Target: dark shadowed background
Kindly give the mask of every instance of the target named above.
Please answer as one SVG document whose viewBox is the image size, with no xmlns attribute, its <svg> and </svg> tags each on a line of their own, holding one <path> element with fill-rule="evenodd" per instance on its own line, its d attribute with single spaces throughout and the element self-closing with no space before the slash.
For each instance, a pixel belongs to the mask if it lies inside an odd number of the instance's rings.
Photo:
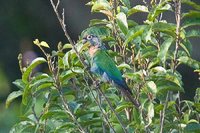
<svg viewBox="0 0 200 133">
<path fill-rule="evenodd" d="M 11 82 L 18 78 L 21 78 L 17 57 L 19 53 L 23 54 L 25 59 L 24 63 L 29 62 L 36 57 L 42 55 L 37 47 L 33 45 L 32 41 L 37 38 L 40 40 L 45 40 L 50 46 L 52 50 L 56 48 L 59 41 L 66 43 L 67 41 L 63 34 L 63 32 L 53 11 L 49 0 L 9 0 L 3 1 L 1 0 L 0 3 L 0 133 L 4 133 L 8 132 L 12 125 L 20 118 L 18 118 L 20 115 L 19 104 L 16 100 L 8 109 L 5 109 L 5 102 L 6 98 L 10 92 L 18 89 Z M 65 13 L 67 29 L 72 39 L 76 41 L 81 32 L 88 27 L 89 21 L 90 19 L 104 16 L 90 13 L 90 7 L 84 5 L 90 0 L 62 0 L 61 4 L 65 9 Z M 193 73 L 193 70 L 186 66 L 182 66 L 178 68 L 183 76 L 184 85 L 186 90 L 186 94 L 183 94 L 183 98 L 187 99 L 191 99 L 194 95 L 195 88 L 199 87 L 198 75 Z M 194 59 L 200 60 L 200 51 L 199 53 L 200 45 L 200 38 L 191 40 L 193 45 L 193 53 L 192 55 Z M 145 19 L 145 15 L 141 14 L 137 14 L 131 17 L 137 22 L 140 23 Z M 164 18 L 174 23 L 174 14 L 169 12 Z M 142 0 L 133 0 L 132 5 L 138 4 Z M 183 6 L 183 12 L 191 8 Z M 199 3 L 199 0 L 192 0 Z"/>
</svg>

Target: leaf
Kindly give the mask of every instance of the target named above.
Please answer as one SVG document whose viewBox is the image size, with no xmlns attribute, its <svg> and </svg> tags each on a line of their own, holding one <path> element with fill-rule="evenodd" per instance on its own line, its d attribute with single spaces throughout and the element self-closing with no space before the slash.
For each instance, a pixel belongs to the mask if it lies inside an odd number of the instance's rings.
<svg viewBox="0 0 200 133">
<path fill-rule="evenodd" d="M 22 97 L 22 103 L 25 105 L 27 105 L 28 99 L 28 97 L 30 93 L 31 87 L 30 89 L 29 84 L 27 84 L 24 90 Z"/>
<path fill-rule="evenodd" d="M 48 119 L 52 119 L 50 118 L 56 119 L 67 118 L 68 115 L 67 112 L 66 112 L 63 110 L 51 110 L 49 111 L 44 113 L 41 118 L 43 120 Z"/>
<path fill-rule="evenodd" d="M 128 26 L 127 19 L 126 15 L 122 12 L 120 12 L 120 13 L 116 15 L 116 20 L 118 25 L 120 29 L 124 34 L 125 36 L 127 34 L 128 30 Z"/>
<path fill-rule="evenodd" d="M 127 44 L 137 37 L 141 35 L 142 35 L 143 31 L 144 31 L 144 27 L 140 26 L 142 27 L 139 27 L 139 29 L 135 29 L 135 28 L 129 30 L 126 36 L 126 39 L 124 43 L 127 45 Z"/>
<path fill-rule="evenodd" d="M 182 27 L 183 29 L 191 26 L 200 25 L 200 12 L 198 11 L 191 11 L 188 13 L 183 14 L 183 22 Z"/>
<path fill-rule="evenodd" d="M 162 62 L 164 64 L 166 60 L 168 51 L 171 45 L 174 40 L 174 39 L 170 37 L 171 38 L 169 38 L 163 42 L 163 43 L 160 48 L 160 51 L 158 51 L 158 55 L 157 56 Z"/>
<path fill-rule="evenodd" d="M 186 32 L 186 36 L 187 38 L 194 37 L 200 37 L 200 30 L 196 29 L 198 30 L 190 30 Z"/>
<path fill-rule="evenodd" d="M 148 15 L 147 17 L 149 21 L 154 21 L 156 17 L 160 15 L 162 13 L 166 11 L 171 11 L 172 9 L 171 5 L 170 4 L 166 4 L 165 0 L 164 2 L 161 3 L 155 6 L 154 5 L 154 9 L 153 7 L 152 9 Z"/>
<path fill-rule="evenodd" d="M 127 69 L 131 69 L 130 65 L 126 64 L 127 63 L 123 63 L 117 66 L 119 70 L 121 70 L 125 68 Z"/>
<path fill-rule="evenodd" d="M 35 126 L 35 123 L 31 121 L 22 121 L 16 124 L 11 128 L 10 133 L 25 133 L 25 131 L 23 130 L 28 129 L 32 129 L 33 131 L 33 126 Z"/>
<path fill-rule="evenodd" d="M 8 108 L 11 102 L 18 97 L 22 95 L 22 91 L 20 90 L 18 91 L 14 91 L 8 95 L 7 99 L 6 100 L 6 108 Z"/>
<path fill-rule="evenodd" d="M 96 12 L 102 10 L 111 10 L 111 8 L 109 2 L 106 0 L 100 0 L 96 1 L 93 5 L 91 10 L 92 12 Z"/>
<path fill-rule="evenodd" d="M 38 66 L 40 64 L 45 62 L 47 61 L 43 58 L 41 57 L 37 57 L 39 58 L 34 59 L 31 64 L 27 67 L 26 71 L 23 73 L 22 77 L 22 81 L 25 83 L 27 83 L 29 79 L 29 77 L 34 68 Z"/>
<path fill-rule="evenodd" d="M 132 8 L 128 11 L 128 16 L 129 16 L 135 13 L 140 12 L 144 12 L 148 13 L 149 12 L 147 7 L 143 5 L 138 5 Z"/>
<path fill-rule="evenodd" d="M 41 46 L 45 47 L 50 48 L 48 44 L 44 41 L 43 40 L 40 44 L 40 46 Z"/>
<path fill-rule="evenodd" d="M 154 104 L 152 103 L 151 102 L 148 106 L 148 115 L 147 113 L 149 124 L 152 123 L 152 119 L 154 116 Z"/>
<path fill-rule="evenodd" d="M 130 1 L 128 0 L 120 0 L 122 4 L 128 8 L 131 8 Z"/>
<path fill-rule="evenodd" d="M 104 25 L 109 24 L 109 21 L 105 19 L 93 19 L 91 20 L 90 21 L 90 22 L 89 26 L 92 27 L 90 26 L 100 25 Z"/>
<path fill-rule="evenodd" d="M 23 90 L 24 89 L 26 85 L 24 83 L 21 79 L 18 79 L 13 82 L 12 83 L 20 89 Z"/>
<path fill-rule="evenodd" d="M 187 124 L 188 125 L 184 128 L 184 132 L 187 133 L 199 133 L 200 129 L 200 124 L 198 123 L 191 123 Z"/>
<path fill-rule="evenodd" d="M 61 73 L 61 81 L 68 80 L 75 77 L 76 75 L 77 74 L 71 71 L 73 70 L 68 70 Z"/>
<path fill-rule="evenodd" d="M 155 81 L 157 88 L 159 96 L 160 95 L 166 94 L 168 91 L 177 91 L 184 92 L 184 89 L 182 87 L 175 83 L 171 81 L 167 80 L 163 80 L 165 79 L 161 80 Z"/>
<path fill-rule="evenodd" d="M 179 62 L 187 65 L 192 68 L 196 69 L 200 69 L 200 62 L 191 58 L 186 56 L 183 56 L 178 59 Z"/>
<path fill-rule="evenodd" d="M 200 5 L 190 0 L 181 0 L 181 2 L 188 5 L 193 7 L 194 9 L 199 10 L 200 10 Z"/>
<path fill-rule="evenodd" d="M 176 37 L 175 30 L 176 32 L 176 25 L 171 23 L 157 22 L 158 23 L 154 23 L 152 26 L 152 30 L 155 32 L 161 32 L 171 35 L 172 37 Z"/>
<path fill-rule="evenodd" d="M 68 43 L 66 44 L 64 44 L 63 49 L 72 49 L 72 45 Z"/>
<path fill-rule="evenodd" d="M 157 89 L 156 85 L 153 81 L 149 81 L 148 83 L 147 81 L 147 88 L 151 93 L 156 94 L 157 93 Z"/>
<path fill-rule="evenodd" d="M 34 44 L 40 47 L 41 46 L 45 47 L 50 48 L 48 44 L 44 41 L 39 42 L 38 38 L 37 40 L 36 38 L 33 42 Z"/>
<path fill-rule="evenodd" d="M 115 110 L 117 110 L 115 111 L 119 113 L 120 112 L 127 108 L 132 107 L 132 104 L 129 102 L 122 102 L 124 103 L 120 103 L 120 106 L 119 104 Z"/>
<path fill-rule="evenodd" d="M 72 72 L 80 74 L 83 74 L 84 73 L 84 69 L 83 69 L 80 67 L 73 67 L 71 68 Z"/>
<path fill-rule="evenodd" d="M 184 40 L 181 44 L 180 42 L 180 47 L 186 52 L 188 56 L 190 56 L 192 51 L 192 45 L 189 40 Z"/>
</svg>

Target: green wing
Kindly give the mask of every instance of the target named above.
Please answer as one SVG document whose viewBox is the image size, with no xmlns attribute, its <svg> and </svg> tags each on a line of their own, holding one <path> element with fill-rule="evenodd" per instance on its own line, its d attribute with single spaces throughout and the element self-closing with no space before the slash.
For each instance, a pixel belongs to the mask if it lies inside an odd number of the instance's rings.
<svg viewBox="0 0 200 133">
<path fill-rule="evenodd" d="M 108 77 L 116 82 L 120 82 L 123 81 L 121 73 L 116 66 L 114 61 L 113 60 L 106 52 L 107 51 L 102 50 L 98 50 L 95 55 L 93 59 L 93 60 L 96 64 L 98 68 L 99 69 L 103 72 L 105 72 L 108 76 Z"/>
</svg>

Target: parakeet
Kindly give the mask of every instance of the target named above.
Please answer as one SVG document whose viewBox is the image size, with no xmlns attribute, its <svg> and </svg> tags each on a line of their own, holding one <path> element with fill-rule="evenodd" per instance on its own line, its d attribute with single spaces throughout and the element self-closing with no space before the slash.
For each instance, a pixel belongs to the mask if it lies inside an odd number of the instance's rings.
<svg viewBox="0 0 200 133">
<path fill-rule="evenodd" d="M 136 107 L 139 107 L 141 105 L 131 96 L 132 94 L 131 90 L 130 90 L 122 76 L 121 72 L 119 70 L 116 66 L 115 62 L 114 61 L 107 53 L 105 48 L 98 36 L 92 35 L 87 35 L 87 36 L 83 38 L 83 43 L 88 43 L 89 45 L 89 49 L 88 51 L 91 58 L 91 66 L 90 70 L 94 73 L 95 73 L 101 76 L 104 82 L 111 82 L 115 84 L 125 95 Z"/>
</svg>

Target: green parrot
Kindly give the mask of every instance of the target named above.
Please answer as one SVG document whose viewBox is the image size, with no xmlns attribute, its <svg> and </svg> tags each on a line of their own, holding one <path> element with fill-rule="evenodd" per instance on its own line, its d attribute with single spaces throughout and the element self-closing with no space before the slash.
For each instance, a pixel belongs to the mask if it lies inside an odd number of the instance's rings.
<svg viewBox="0 0 200 133">
<path fill-rule="evenodd" d="M 97 36 L 93 35 L 87 35 L 87 36 L 83 38 L 83 44 L 88 43 L 89 47 L 89 49 L 88 51 L 91 58 L 91 69 L 90 67 L 91 72 L 92 72 L 101 76 L 103 81 L 108 82 L 114 83 L 136 107 L 138 107 L 140 106 L 139 102 L 138 102 L 132 97 L 132 93 L 122 76 L 121 72 L 119 70 L 116 66 L 116 65 L 114 61 L 107 53 L 105 47 L 101 41 Z"/>
</svg>

